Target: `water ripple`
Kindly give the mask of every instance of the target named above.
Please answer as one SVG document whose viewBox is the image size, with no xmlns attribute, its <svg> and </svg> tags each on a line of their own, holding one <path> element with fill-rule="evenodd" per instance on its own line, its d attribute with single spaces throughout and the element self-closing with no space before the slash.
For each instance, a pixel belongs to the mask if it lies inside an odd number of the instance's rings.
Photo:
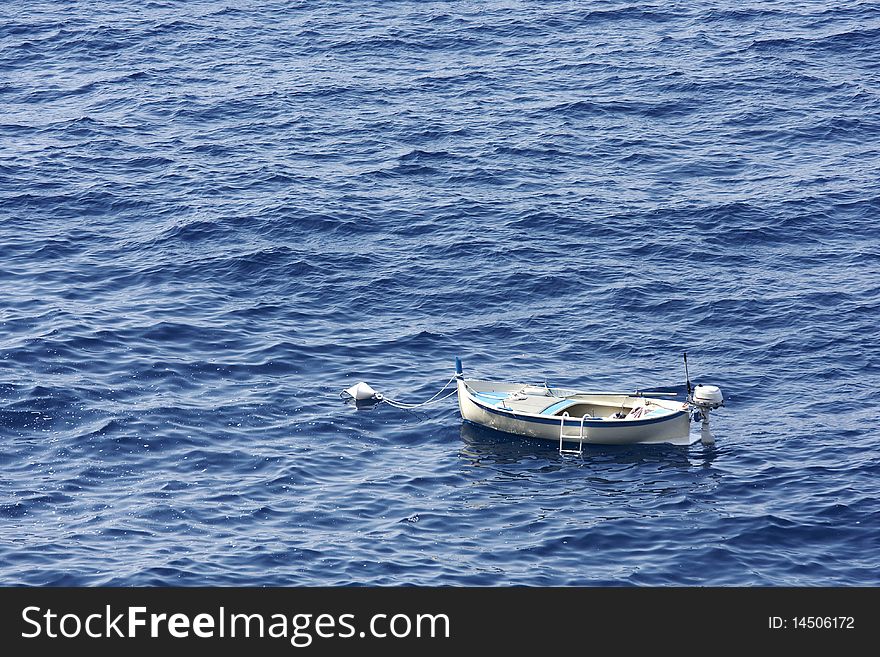
<svg viewBox="0 0 880 657">
<path fill-rule="evenodd" d="M 248 7 L 198 0 L 183 19 L 173 3 L 99 2 L 83 6 L 41 2 L 0 6 L 0 279 L 4 301 L 0 314 L 0 573 L 7 585 L 760 585 L 878 585 L 879 460 L 873 411 L 880 367 L 876 352 L 880 148 L 877 6 L 771 2 L 755 7 L 724 1 L 676 9 L 645 2 L 447 4 L 364 2 L 356 14 L 335 4 L 270 2 Z M 552 445 L 463 425 L 453 403 L 412 413 L 385 406 L 362 412 L 340 402 L 338 391 L 362 379 L 397 399 L 425 400 L 448 379 L 455 354 L 474 375 L 573 386 L 684 389 L 680 353 L 692 354 L 692 378 L 721 385 L 729 405 L 713 419 L 716 447 L 594 447 L 581 459 L 561 457 Z"/>
</svg>

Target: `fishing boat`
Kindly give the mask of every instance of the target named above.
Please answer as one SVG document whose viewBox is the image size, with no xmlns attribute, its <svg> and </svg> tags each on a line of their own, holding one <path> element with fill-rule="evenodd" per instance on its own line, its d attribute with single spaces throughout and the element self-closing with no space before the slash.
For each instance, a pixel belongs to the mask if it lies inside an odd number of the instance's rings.
<svg viewBox="0 0 880 657">
<path fill-rule="evenodd" d="M 370 407 L 383 402 L 400 409 L 411 410 L 435 403 L 457 394 L 459 410 L 464 421 L 499 431 L 526 437 L 555 441 L 561 454 L 582 454 L 585 444 L 615 445 L 665 443 L 688 445 L 698 440 L 691 433 L 691 421 L 701 420 L 700 440 L 707 445 L 715 443 L 709 427 L 709 413 L 725 404 L 719 387 L 712 385 L 691 385 L 687 370 L 687 355 L 684 354 L 687 396 L 683 401 L 676 393 L 657 391 L 582 391 L 549 387 L 546 383 L 542 385 L 465 378 L 460 358 L 455 358 L 455 373 L 441 390 L 426 402 L 412 404 L 388 398 L 362 382 L 342 391 L 341 395 L 361 408 Z M 454 382 L 456 388 L 444 396 L 439 396 Z"/>
<path fill-rule="evenodd" d="M 559 453 L 582 454 L 585 443 L 609 445 L 665 443 L 688 445 L 697 440 L 691 438 L 690 425 L 693 418 L 702 419 L 703 424 L 699 439 L 706 445 L 714 442 L 709 426 L 709 411 L 723 406 L 723 397 L 718 386 L 700 385 L 691 387 L 688 381 L 689 395 L 685 401 L 664 398 L 674 397 L 676 393 L 650 392 L 582 391 L 551 388 L 546 385 L 490 381 L 465 378 L 460 360 L 456 359 L 456 378 L 459 410 L 465 421 L 507 433 L 558 442 Z"/>
</svg>

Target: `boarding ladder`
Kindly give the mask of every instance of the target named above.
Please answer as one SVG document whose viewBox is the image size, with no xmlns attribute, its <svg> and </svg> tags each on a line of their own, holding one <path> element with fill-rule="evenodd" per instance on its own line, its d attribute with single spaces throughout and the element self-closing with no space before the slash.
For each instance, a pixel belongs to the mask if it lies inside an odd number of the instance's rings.
<svg viewBox="0 0 880 657">
<path fill-rule="evenodd" d="M 560 455 L 569 454 L 580 456 L 583 454 L 583 446 L 585 438 L 585 422 L 590 416 L 585 413 L 580 420 L 580 430 L 578 435 L 565 435 L 565 421 L 570 417 L 568 413 L 564 412 L 561 417 L 559 440 L 559 447 L 558 451 Z M 578 441 L 578 449 L 564 448 L 564 440 L 571 442 Z"/>
</svg>

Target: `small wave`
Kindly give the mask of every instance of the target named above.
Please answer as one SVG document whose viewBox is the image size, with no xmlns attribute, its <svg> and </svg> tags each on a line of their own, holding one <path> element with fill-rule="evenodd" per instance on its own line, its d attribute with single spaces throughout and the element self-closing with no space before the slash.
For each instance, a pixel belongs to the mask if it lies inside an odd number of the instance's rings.
<svg viewBox="0 0 880 657">
<path fill-rule="evenodd" d="M 734 6 L 675 9 L 653 4 L 428 6 L 401 13 L 399 4 L 370 2 L 354 13 L 324 2 L 249 6 L 223 2 L 183 17 L 173 2 L 149 0 L 145 12 L 122 0 L 110 16 L 67 5 L 12 12 L 1 26 L 4 117 L 0 126 L 0 267 L 5 303 L 0 322 L 0 453 L 6 494 L 0 513 L 13 541 L 4 547 L 0 576 L 11 585 L 433 585 L 850 586 L 877 582 L 865 555 L 879 541 L 873 396 L 880 367 L 874 338 L 880 305 L 877 172 L 876 6 Z M 462 423 L 454 398 L 415 411 L 344 404 L 338 391 L 362 379 L 393 398 L 423 402 L 446 383 L 458 354 L 469 376 L 585 388 L 660 388 L 684 397 L 683 350 L 694 381 L 719 384 L 728 403 L 712 417 L 716 446 L 587 446 L 582 459 L 560 456 L 554 442 L 501 434 Z"/>
</svg>

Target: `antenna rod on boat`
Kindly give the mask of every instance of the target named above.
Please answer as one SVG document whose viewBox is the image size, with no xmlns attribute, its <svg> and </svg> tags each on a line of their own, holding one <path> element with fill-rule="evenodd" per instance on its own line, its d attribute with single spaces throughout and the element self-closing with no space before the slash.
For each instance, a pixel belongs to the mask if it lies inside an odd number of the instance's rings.
<svg viewBox="0 0 880 657">
<path fill-rule="evenodd" d="M 689 396 L 692 391 L 692 387 L 689 378 L 687 360 L 687 355 L 685 351 L 683 354 L 684 364 L 686 372 L 686 378 L 687 392 Z"/>
</svg>

